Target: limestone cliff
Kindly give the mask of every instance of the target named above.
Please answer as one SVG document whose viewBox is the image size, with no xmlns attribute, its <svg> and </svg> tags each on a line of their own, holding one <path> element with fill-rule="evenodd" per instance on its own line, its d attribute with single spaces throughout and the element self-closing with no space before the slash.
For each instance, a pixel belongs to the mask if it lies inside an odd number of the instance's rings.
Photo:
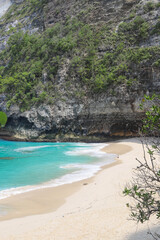
<svg viewBox="0 0 160 240">
<path fill-rule="evenodd" d="M 11 5 L 12 4 L 10 0 L 1 0 L 0 3 L 0 17 L 2 17 Z"/>
<path fill-rule="evenodd" d="M 1 134 L 28 140 L 74 140 L 93 141 L 104 140 L 111 136 L 131 136 L 137 134 L 144 114 L 139 107 L 144 94 L 160 93 L 160 32 L 159 27 L 160 5 L 158 1 L 120 0 L 81 1 L 71 0 L 67 1 L 61 0 L 47 0 L 40 4 L 32 0 L 27 10 L 25 10 L 26 1 L 15 1 L 6 14 L 1 19 L 0 42 L 0 49 L 4 51 L 8 58 L 3 57 L 0 61 L 3 68 L 1 72 L 2 76 L 1 85 L 2 89 L 0 97 L 0 110 L 6 111 L 8 116 L 8 122 L 5 129 Z M 23 95 L 19 95 L 12 85 L 7 85 L 17 67 L 14 61 L 11 46 L 6 50 L 9 37 L 20 31 L 25 32 L 31 36 L 43 36 L 43 41 L 46 43 L 47 39 L 52 37 L 52 42 L 40 45 L 41 53 L 34 58 L 28 51 L 24 64 L 20 67 L 29 66 L 21 75 L 23 78 L 22 82 L 31 81 L 30 86 L 24 90 Z M 24 62 L 23 56 L 27 50 L 23 46 L 18 50 L 24 52 L 18 60 Z M 34 61 L 36 62 L 36 66 L 29 76 L 25 72 L 33 69 Z M 15 38 L 11 38 L 10 43 L 15 44 Z M 11 80 L 14 87 L 16 76 Z M 82 35 L 85 28 L 87 37 Z M 41 58 L 45 59 L 41 66 Z M 28 36 L 22 41 L 27 41 Z M 33 39 L 39 44 L 38 39 Z M 43 70 L 38 70 L 40 65 Z M 20 39 L 24 38 L 22 33 Z M 21 78 L 18 76 L 16 82 Z M 100 39 L 95 42 L 95 38 Z M 28 64 L 32 61 L 32 65 Z"/>
</svg>

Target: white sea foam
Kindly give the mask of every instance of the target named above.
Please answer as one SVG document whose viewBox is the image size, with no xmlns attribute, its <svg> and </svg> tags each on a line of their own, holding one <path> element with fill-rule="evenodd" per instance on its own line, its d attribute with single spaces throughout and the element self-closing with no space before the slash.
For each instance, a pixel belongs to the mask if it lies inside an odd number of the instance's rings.
<svg viewBox="0 0 160 240">
<path fill-rule="evenodd" d="M 72 169 L 76 169 L 75 171 L 69 174 L 67 174 L 61 177 L 47 182 L 39 185 L 28 186 L 22 187 L 13 188 L 0 191 L 0 199 L 2 199 L 10 197 L 15 195 L 32 191 L 45 188 L 48 188 L 60 186 L 65 184 L 69 184 L 75 182 L 76 182 L 89 178 L 93 176 L 100 170 L 102 165 L 106 165 L 104 163 L 102 164 L 70 164 L 62 166 L 60 167 L 67 169 L 67 168 Z M 112 160 L 111 160 L 107 162 L 108 164 L 114 161 Z"/>
<path fill-rule="evenodd" d="M 50 147 L 50 145 L 45 145 L 41 146 L 28 147 L 18 148 L 14 150 L 17 152 L 31 152 L 38 149 L 43 148 Z"/>
<path fill-rule="evenodd" d="M 106 144 L 102 144 L 97 143 L 93 144 L 82 144 L 76 145 L 80 147 L 75 148 L 70 151 L 65 152 L 66 155 L 72 155 L 76 156 L 83 155 L 99 158 L 106 157 L 104 156 L 109 156 L 109 155 L 102 151 L 101 150 L 106 146 L 108 145 Z M 84 147 L 81 147 L 82 146 Z"/>
<path fill-rule="evenodd" d="M 83 143 L 76 144 L 77 148 L 73 148 L 73 150 L 69 151 L 68 151 L 64 154 L 71 155 L 86 155 L 98 158 L 98 161 L 96 161 L 91 164 L 84 164 L 76 163 L 68 164 L 60 166 L 60 168 L 66 169 L 70 169 L 71 171 L 72 172 L 56 179 L 46 182 L 42 184 L 29 186 L 13 188 L 0 191 L 0 199 L 2 199 L 15 195 L 35 190 L 40 189 L 54 187 L 79 181 L 85 179 L 89 178 L 93 176 L 104 166 L 113 162 L 115 158 L 116 154 L 108 154 L 100 150 L 107 145 L 105 144 L 83 144 Z M 36 148 L 44 147 L 48 147 L 48 145 L 43 145 L 45 146 L 32 147 L 20 148 L 16 150 L 21 151 L 25 151 L 29 149 L 32 151 Z"/>
</svg>

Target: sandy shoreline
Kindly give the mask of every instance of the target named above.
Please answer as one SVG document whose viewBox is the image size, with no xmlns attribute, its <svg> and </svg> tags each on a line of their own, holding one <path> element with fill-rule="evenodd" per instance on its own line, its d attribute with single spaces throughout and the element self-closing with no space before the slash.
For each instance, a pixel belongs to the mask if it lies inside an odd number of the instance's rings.
<svg viewBox="0 0 160 240">
<path fill-rule="evenodd" d="M 0 204 L 6 204 L 14 206 L 14 211 L 11 210 L 10 215 L 11 220 L 1 221 L 0 224 L 0 240 L 33 240 L 77 240 L 81 239 L 86 240 L 121 240 L 119 239 L 132 240 L 151 239 L 146 233 L 147 225 L 137 226 L 135 222 L 126 220 L 129 216 L 129 212 L 125 205 L 129 199 L 123 197 L 122 192 L 125 185 L 131 177 L 132 170 L 137 164 L 135 157 L 141 158 L 143 153 L 140 141 L 135 138 L 120 141 L 110 144 L 102 150 L 108 153 L 114 153 L 120 156 L 115 163 L 103 168 L 95 177 L 75 183 L 65 185 L 52 189 L 45 189 L 19 195 L 6 199 L 0 201 Z"/>
<path fill-rule="evenodd" d="M 8 220 L 10 219 L 22 217 L 39 214 L 42 214 L 54 211 L 60 207 L 61 205 L 65 203 L 65 199 L 77 191 L 84 185 L 86 185 L 94 181 L 94 175 L 93 177 L 76 182 L 74 182 L 71 184 L 66 184 L 61 186 L 45 188 L 35 190 L 11 196 L 11 197 L 3 199 L 0 199 L 0 206 L 4 207 L 8 211 L 7 215 L 1 216 L 0 217 L 0 221 Z M 122 144 L 118 145 L 117 149 L 116 147 L 115 149 L 116 144 L 112 143 L 100 150 L 108 153 L 115 154 L 119 157 L 119 154 L 125 153 L 132 150 L 133 149 L 129 146 Z M 121 163 L 120 159 L 118 158 L 113 162 L 108 164 L 101 168 L 100 172 L 101 171 Z M 95 174 L 99 174 L 99 170 L 98 172 Z"/>
</svg>

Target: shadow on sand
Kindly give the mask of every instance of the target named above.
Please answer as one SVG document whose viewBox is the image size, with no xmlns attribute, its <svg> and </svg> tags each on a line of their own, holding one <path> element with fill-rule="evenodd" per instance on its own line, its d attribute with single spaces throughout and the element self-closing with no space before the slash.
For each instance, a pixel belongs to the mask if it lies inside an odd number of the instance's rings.
<svg viewBox="0 0 160 240">
<path fill-rule="evenodd" d="M 155 239 L 150 235 L 152 234 L 149 234 L 149 231 L 151 231 L 153 235 L 156 231 L 156 233 L 160 234 L 160 225 L 159 227 L 157 223 L 156 227 L 153 227 L 149 229 L 149 227 L 144 230 L 140 231 L 138 230 L 134 233 L 133 233 L 126 238 L 126 240 L 151 240 Z"/>
</svg>

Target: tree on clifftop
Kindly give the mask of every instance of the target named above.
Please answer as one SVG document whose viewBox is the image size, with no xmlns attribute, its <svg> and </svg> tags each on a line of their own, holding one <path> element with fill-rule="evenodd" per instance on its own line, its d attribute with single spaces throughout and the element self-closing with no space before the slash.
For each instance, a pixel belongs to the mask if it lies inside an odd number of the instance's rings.
<svg viewBox="0 0 160 240">
<path fill-rule="evenodd" d="M 155 215 L 157 219 L 160 219 L 160 95 L 154 95 L 151 97 L 146 96 L 141 106 L 143 108 L 146 103 L 150 106 L 147 112 L 146 110 L 146 117 L 144 120 L 144 124 L 142 129 L 143 143 L 142 141 L 143 151 L 144 155 L 142 160 L 140 159 L 136 159 L 138 162 L 138 166 L 134 170 L 134 174 L 132 180 L 126 187 L 123 191 L 124 195 L 130 196 L 133 201 L 134 199 L 133 204 L 126 203 L 131 211 L 131 217 L 132 219 L 142 223 L 150 219 L 151 215 Z M 160 239 L 160 233 L 155 233 L 149 232 L 154 239 Z M 151 139 L 150 137 L 149 139 L 145 138 L 146 135 L 154 137 Z"/>
</svg>

